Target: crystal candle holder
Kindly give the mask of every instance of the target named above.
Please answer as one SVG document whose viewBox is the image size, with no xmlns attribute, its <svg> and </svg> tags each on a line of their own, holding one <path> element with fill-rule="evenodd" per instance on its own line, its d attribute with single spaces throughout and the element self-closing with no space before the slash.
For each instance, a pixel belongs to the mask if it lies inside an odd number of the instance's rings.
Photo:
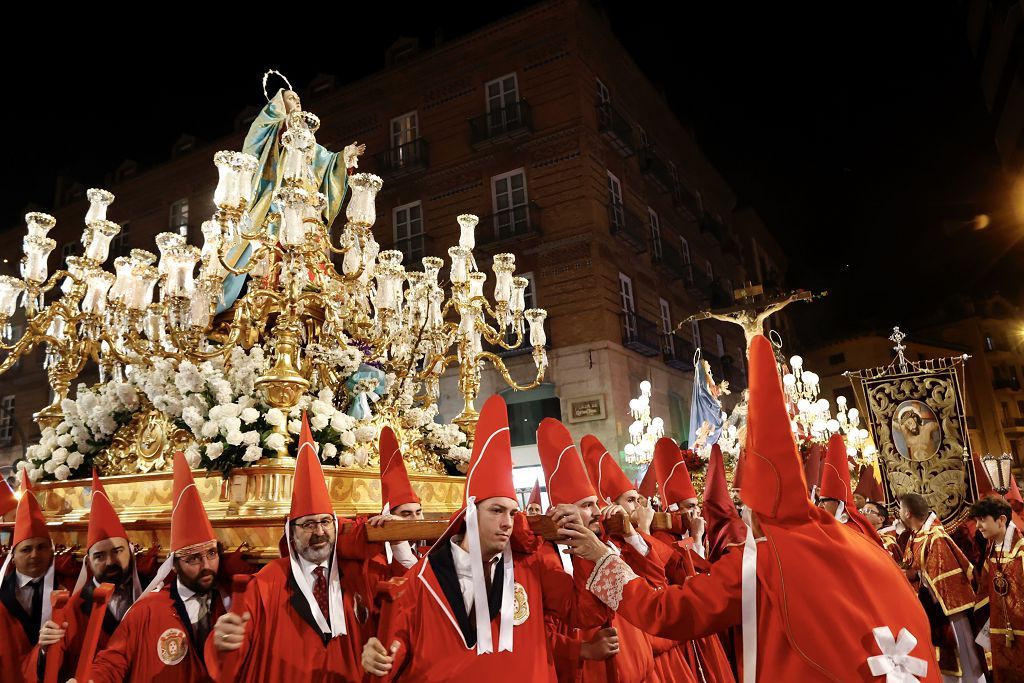
<svg viewBox="0 0 1024 683">
<path fill-rule="evenodd" d="M 135 265 L 133 269 L 132 285 L 126 294 L 125 303 L 130 309 L 138 311 L 146 309 L 153 302 L 154 287 L 160 276 L 157 268 L 149 265 Z"/>
<path fill-rule="evenodd" d="M 86 191 L 86 196 L 90 203 L 90 207 L 87 212 L 85 219 L 87 226 L 90 222 L 106 220 L 107 208 L 114 200 L 114 195 L 106 190 L 93 188 Z"/>
<path fill-rule="evenodd" d="M 194 282 L 193 273 L 200 256 L 199 248 L 189 245 L 173 247 L 166 252 L 167 269 L 166 274 L 167 278 L 163 290 L 164 297 L 181 296 L 187 296 L 194 291 Z"/>
<path fill-rule="evenodd" d="M 525 291 L 529 283 L 528 279 L 520 276 L 512 277 L 512 295 L 510 301 L 510 309 L 513 314 L 521 314 L 525 308 Z"/>
<path fill-rule="evenodd" d="M 458 246 L 454 246 L 447 249 L 451 260 L 451 270 L 450 279 L 453 284 L 465 284 L 469 278 L 469 250 L 464 247 Z"/>
<path fill-rule="evenodd" d="M 346 214 L 348 221 L 356 225 L 367 228 L 372 227 L 376 220 L 375 205 L 375 198 L 382 186 L 382 181 L 380 177 L 367 173 L 359 173 L 351 176 L 348 183 L 352 194 L 346 209 Z"/>
<path fill-rule="evenodd" d="M 24 291 L 25 285 L 23 281 L 15 277 L 4 275 L 0 275 L 0 315 L 7 317 L 13 316 L 17 310 L 17 304 L 19 295 Z"/>
<path fill-rule="evenodd" d="M 42 237 L 26 236 L 23 240 L 24 257 L 22 261 L 22 276 L 27 280 L 40 284 L 46 280 L 48 273 L 47 262 L 49 254 L 56 246 L 56 241 L 50 238 Z"/>
<path fill-rule="evenodd" d="M 495 284 L 494 297 L 496 302 L 502 303 L 506 303 L 512 298 L 513 280 L 513 275 L 515 268 L 515 258 L 513 254 L 507 253 L 503 253 L 494 255 L 493 260 L 492 269 L 495 274 Z"/>
<path fill-rule="evenodd" d="M 234 166 L 232 157 L 234 153 L 230 151 L 218 151 L 214 156 L 214 163 L 218 172 L 218 182 L 214 192 L 213 202 L 218 208 L 225 209 L 237 206 L 238 192 L 238 169 Z"/>
<path fill-rule="evenodd" d="M 122 256 L 114 259 L 115 276 L 115 280 L 109 292 L 109 298 L 114 301 L 122 302 L 127 292 L 133 284 L 133 271 L 135 264 L 131 258 Z"/>
<path fill-rule="evenodd" d="M 394 268 L 401 266 L 404 256 L 403 252 L 396 250 L 385 250 L 378 253 L 378 263 L 382 266 L 386 266 Z"/>
<path fill-rule="evenodd" d="M 83 313 L 99 315 L 105 310 L 107 293 L 114 282 L 115 276 L 108 272 L 96 269 L 90 272 L 86 277 L 86 292 L 81 303 L 81 309 Z"/>
<path fill-rule="evenodd" d="M 470 297 L 473 298 L 483 297 L 484 291 L 484 286 L 487 278 L 486 273 L 477 271 L 470 274 L 469 279 L 470 293 Z"/>
<path fill-rule="evenodd" d="M 437 284 L 440 271 L 444 264 L 443 259 L 432 256 L 422 257 L 421 261 L 423 265 L 425 279 L 432 284 Z"/>
<path fill-rule="evenodd" d="M 121 228 L 118 224 L 105 220 L 98 220 L 87 223 L 87 229 L 84 235 L 85 256 L 93 262 L 104 263 L 108 257 L 110 244 L 114 236 L 119 233 Z"/>
<path fill-rule="evenodd" d="M 30 212 L 25 215 L 28 231 L 28 236 L 35 237 L 46 238 L 47 234 L 56 224 L 56 219 L 52 216 L 48 214 L 39 212 Z"/>
<path fill-rule="evenodd" d="M 76 282 L 83 282 L 84 275 L 89 265 L 88 260 L 83 257 L 73 256 L 67 257 L 67 271 L 71 277 L 66 277 L 61 284 L 61 291 L 65 294 L 70 294 L 75 286 Z"/>
<path fill-rule="evenodd" d="M 190 298 L 189 317 L 189 322 L 191 326 L 204 329 L 207 328 L 212 317 L 211 308 L 211 298 L 209 293 L 205 289 L 200 287 L 193 294 Z"/>
<path fill-rule="evenodd" d="M 529 323 L 530 333 L 530 345 L 534 347 L 543 347 L 546 343 L 546 333 L 544 329 L 544 323 L 547 313 L 544 309 L 530 309 L 524 312 L 524 316 Z"/>
<path fill-rule="evenodd" d="M 475 248 L 475 229 L 479 221 L 478 216 L 471 214 L 462 214 L 456 217 L 460 227 L 460 235 L 459 246 L 463 247 L 471 251 Z"/>
<path fill-rule="evenodd" d="M 160 255 L 158 270 L 160 275 L 164 275 L 167 271 L 167 255 L 170 250 L 177 247 L 184 246 L 186 243 L 185 237 L 177 233 L 167 232 L 157 234 L 155 239 Z"/>
<path fill-rule="evenodd" d="M 275 202 L 282 207 L 282 218 L 278 237 L 281 244 L 285 246 L 296 246 L 302 244 L 305 240 L 305 229 L 303 221 L 304 208 L 309 199 L 309 194 L 300 188 L 290 187 L 284 187 L 275 194 Z"/>
</svg>

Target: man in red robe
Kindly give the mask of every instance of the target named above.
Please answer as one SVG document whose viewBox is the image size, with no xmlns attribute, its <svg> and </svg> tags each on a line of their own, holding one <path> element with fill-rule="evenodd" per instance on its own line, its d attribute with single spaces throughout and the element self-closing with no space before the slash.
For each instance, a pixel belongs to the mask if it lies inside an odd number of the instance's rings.
<svg viewBox="0 0 1024 683">
<path fill-rule="evenodd" d="M 536 481 L 526 505 L 525 512 L 527 516 L 533 516 L 543 514 L 540 483 L 539 479 Z"/>
<path fill-rule="evenodd" d="M 818 501 L 819 506 L 849 528 L 861 534 L 881 547 L 883 543 L 874 527 L 863 516 L 853 500 L 852 495 L 848 461 L 845 442 L 840 434 L 836 433 L 831 436 L 828 443 L 822 469 Z"/>
<path fill-rule="evenodd" d="M 519 514 L 514 483 L 507 409 L 500 396 L 492 396 L 480 411 L 466 483 L 465 506 L 454 516 L 449 530 L 408 573 L 401 593 L 381 611 L 380 638 L 372 638 L 363 650 L 363 668 L 370 674 L 385 679 L 422 682 L 485 681 L 492 683 L 555 682 L 555 670 L 545 631 L 545 615 L 582 627 L 599 626 L 609 617 L 608 611 L 583 589 L 582 581 L 547 566 L 537 553 L 513 547 L 520 534 L 529 534 L 524 515 Z M 556 524 L 579 522 L 579 513 L 561 505 L 548 510 Z M 588 574 L 593 565 L 582 562 L 583 572 Z"/>
<path fill-rule="evenodd" d="M 41 626 L 50 619 L 52 609 L 50 600 L 51 590 L 72 587 L 62 583 L 56 572 L 54 560 L 54 548 L 42 510 L 33 493 L 24 469 L 22 475 L 22 496 L 18 503 L 11 548 L 0 572 L 0 611 L 4 611 L 11 626 L 7 638 L 0 642 L 5 661 L 14 661 L 24 671 L 26 679 L 34 679 L 37 663 L 34 650 L 39 638 Z"/>
<path fill-rule="evenodd" d="M 206 658 L 212 678 L 218 681 L 226 653 L 237 651 L 239 663 L 236 681 L 265 681 L 286 682 L 311 681 L 354 682 L 363 680 L 359 657 L 364 643 L 373 632 L 369 597 L 366 592 L 363 560 L 384 550 L 380 545 L 366 546 L 364 524 L 348 522 L 352 529 L 340 529 L 306 417 L 304 414 L 296 462 L 291 507 L 285 527 L 287 556 L 270 562 L 247 585 L 241 616 L 232 612 L 218 618 L 214 636 L 206 645 Z"/>
<path fill-rule="evenodd" d="M 594 629 L 578 629 L 557 620 L 551 620 L 548 631 L 555 655 L 559 680 L 577 680 L 587 683 L 612 680 L 621 683 L 636 683 L 661 680 L 655 671 L 653 647 L 650 638 L 644 631 L 629 623 L 612 617 L 608 623 Z M 540 422 L 537 434 L 538 450 L 545 475 L 548 494 L 553 505 L 574 505 L 579 511 L 582 523 L 600 533 L 601 513 L 596 492 L 568 430 L 557 420 L 546 418 Z M 561 552 L 562 548 L 548 543 L 538 551 L 544 554 L 553 570 L 563 569 L 567 573 L 576 573 L 570 556 Z M 649 551 L 649 544 L 638 534 L 632 533 L 624 537 L 607 540 L 611 547 L 619 548 L 622 544 L 634 544 L 645 556 Z M 616 639 L 609 658 L 604 656 L 600 645 L 608 636 Z M 624 509 L 612 504 L 608 509 L 618 513 Z M 632 500 L 635 505 L 637 493 L 632 490 Z M 692 681 L 692 676 L 683 680 Z"/>
<path fill-rule="evenodd" d="M 123 618 L 127 610 L 141 595 L 141 589 L 127 535 L 95 471 L 93 471 L 92 500 L 89 516 L 86 551 L 80 583 L 64 611 L 65 619 L 60 625 L 49 619 L 42 625 L 38 647 L 39 664 L 38 672 L 40 679 L 48 659 L 57 658 L 58 680 L 63 681 L 74 676 L 93 607 L 93 591 L 102 583 L 112 584 L 116 588 L 107 605 L 98 642 L 97 651 L 104 649 L 110 637 Z"/>
<path fill-rule="evenodd" d="M 749 346 L 750 403 L 741 492 L 753 527 L 740 552 L 733 548 L 711 567 L 710 575 L 698 575 L 682 585 L 656 590 L 638 578 L 624 561 L 608 552 L 590 531 L 571 523 L 563 532 L 578 555 L 598 562 L 587 586 L 624 617 L 667 638 L 690 639 L 743 623 L 742 681 L 875 681 L 896 673 L 889 679 L 938 683 L 940 678 L 928 637 L 928 619 L 898 570 L 870 541 L 841 525 L 833 516 L 811 506 L 770 342 L 758 334 Z"/>
<path fill-rule="evenodd" d="M 424 520 L 421 502 L 413 490 L 396 435 L 390 427 L 384 425 L 379 436 L 380 476 L 383 503 L 382 518 L 394 518 L 406 520 Z M 371 564 L 378 570 L 382 579 L 391 576 L 400 576 L 420 558 L 421 548 L 406 541 L 384 543 L 385 553 L 371 560 Z"/>
<path fill-rule="evenodd" d="M 1024 538 L 1013 519 L 1012 509 L 1006 500 L 990 495 L 973 504 L 970 515 L 976 520 L 978 529 L 987 542 L 987 553 L 977 577 L 978 588 L 975 609 L 976 623 L 983 625 L 977 641 L 985 649 L 988 668 L 993 674 L 996 683 L 1003 683 L 1024 681 Z"/>
<path fill-rule="evenodd" d="M 127 612 L 109 639 L 106 648 L 97 654 L 92 667 L 91 680 L 95 683 L 149 683 L 210 682 L 204 660 L 203 647 L 214 621 L 225 609 L 224 600 L 215 587 L 220 561 L 216 536 L 210 523 L 184 453 L 175 453 L 171 522 L 170 555 L 145 593 Z"/>
<path fill-rule="evenodd" d="M 657 476 L 659 496 L 663 510 L 671 513 L 672 527 L 670 531 L 660 530 L 651 533 L 655 538 L 674 548 L 682 559 L 687 575 L 698 571 L 706 573 L 708 569 L 704 539 L 705 525 L 695 490 L 682 453 L 673 440 L 669 439 L 662 443 L 660 450 L 656 446 L 652 464 Z"/>
<path fill-rule="evenodd" d="M 906 546 L 902 565 L 908 580 L 917 592 L 931 623 L 931 640 L 938 652 L 939 665 L 943 674 L 948 680 L 974 683 L 983 680 L 982 666 L 977 655 L 970 618 L 976 599 L 972 584 L 973 567 L 962 551 L 949 535 L 922 495 L 914 493 L 905 493 L 899 497 L 901 521 L 913 533 Z"/>
</svg>

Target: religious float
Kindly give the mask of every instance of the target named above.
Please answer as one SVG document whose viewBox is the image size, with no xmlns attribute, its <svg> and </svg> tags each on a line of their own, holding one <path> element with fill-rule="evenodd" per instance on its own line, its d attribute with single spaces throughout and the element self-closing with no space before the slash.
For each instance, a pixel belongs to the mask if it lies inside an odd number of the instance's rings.
<svg viewBox="0 0 1024 683">
<path fill-rule="evenodd" d="M 424 512 L 438 517 L 462 506 L 464 472 L 477 418 L 475 407 L 483 365 L 490 363 L 510 386 L 526 391 L 540 383 L 546 370 L 545 310 L 524 308 L 525 278 L 515 275 L 515 255 L 506 252 L 491 257 L 492 286 L 474 254 L 476 216 L 459 215 L 460 242 L 448 249 L 449 262 L 429 255 L 414 265 L 398 250 L 381 250 L 373 235 L 379 176 L 355 172 L 363 145 L 332 153 L 315 142 L 320 122 L 289 88 L 271 96 L 247 133 L 242 152 L 222 151 L 213 156 L 219 178 L 213 198 L 217 210 L 202 226 L 202 248 L 171 232 L 156 235 L 156 254 L 139 248 L 115 259 L 107 271 L 111 241 L 122 228 L 106 216 L 115 196 L 102 189 L 89 189 L 81 256 L 70 256 L 61 269 L 48 273 L 47 258 L 57 243 L 46 235 L 56 220 L 45 213 L 28 213 L 20 278 L 0 276 L 0 374 L 37 346 L 43 348 L 53 402 L 34 416 L 42 435 L 20 464 L 47 516 L 54 542 L 73 549 L 84 543 L 91 499 L 90 474 L 95 467 L 130 536 L 140 548 L 167 548 L 171 507 L 171 464 L 174 451 L 186 453 L 213 525 L 226 548 L 246 547 L 249 559 L 260 562 L 278 556 L 278 541 L 290 501 L 295 449 L 302 411 L 306 410 L 338 514 L 378 514 L 381 509 L 376 440 L 383 424 L 395 429 Z M 465 407 L 449 424 L 437 421 L 440 379 L 453 367 Z M 536 375 L 523 385 L 514 381 L 498 352 L 529 345 Z M 99 383 L 71 387 L 90 362 L 99 367 Z M 12 317 L 24 313 L 24 335 L 11 339 Z"/>
</svg>

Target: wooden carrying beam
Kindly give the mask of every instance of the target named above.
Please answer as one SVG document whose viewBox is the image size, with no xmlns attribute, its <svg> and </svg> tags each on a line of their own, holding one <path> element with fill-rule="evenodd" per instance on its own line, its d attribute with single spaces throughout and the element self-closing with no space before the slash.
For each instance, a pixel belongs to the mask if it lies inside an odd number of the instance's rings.
<svg viewBox="0 0 1024 683">
<path fill-rule="evenodd" d="M 436 540 L 441 537 L 448 528 L 449 524 L 448 520 L 388 520 L 381 527 L 366 526 L 367 539 L 371 542 L 390 542 Z M 355 525 L 347 524 L 341 524 L 341 533 L 350 532 Z"/>
</svg>

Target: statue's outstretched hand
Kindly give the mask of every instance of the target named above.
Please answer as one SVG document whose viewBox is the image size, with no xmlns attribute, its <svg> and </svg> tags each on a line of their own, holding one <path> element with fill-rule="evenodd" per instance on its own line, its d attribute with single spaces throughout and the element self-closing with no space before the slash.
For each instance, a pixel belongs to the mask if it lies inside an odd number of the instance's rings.
<svg viewBox="0 0 1024 683">
<path fill-rule="evenodd" d="M 353 142 L 353 143 L 345 147 L 343 151 L 343 160 L 346 168 L 358 168 L 358 157 L 365 153 L 366 144 L 361 144 L 357 142 Z"/>
</svg>

